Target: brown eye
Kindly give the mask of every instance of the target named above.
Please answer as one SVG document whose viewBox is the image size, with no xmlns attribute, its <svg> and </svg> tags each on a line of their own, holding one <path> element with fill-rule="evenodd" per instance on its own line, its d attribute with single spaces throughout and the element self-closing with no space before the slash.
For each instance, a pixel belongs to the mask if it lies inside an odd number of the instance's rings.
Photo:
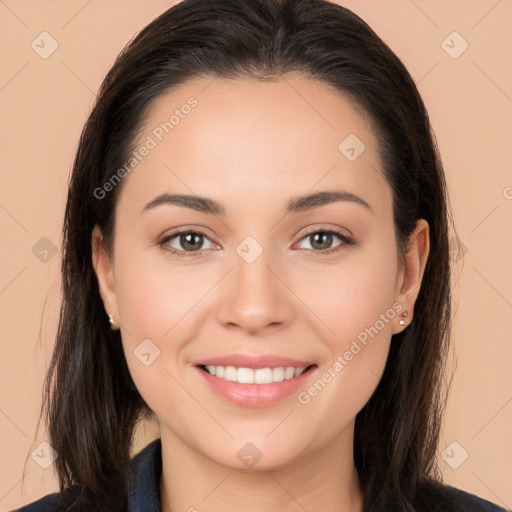
<svg viewBox="0 0 512 512">
<path fill-rule="evenodd" d="M 204 233 L 191 230 L 181 230 L 170 234 L 160 241 L 159 243 L 163 248 L 176 255 L 181 256 L 193 256 L 201 254 L 203 249 L 211 248 L 214 245 Z M 212 245 L 209 247 L 204 247 L 206 240 Z"/>
<path fill-rule="evenodd" d="M 333 234 L 326 232 L 317 232 L 309 236 L 310 243 L 313 248 L 321 250 L 329 249 L 333 241 Z"/>
<path fill-rule="evenodd" d="M 203 236 L 199 234 L 195 233 L 189 233 L 185 234 L 180 234 L 179 239 L 180 243 L 184 250 L 190 250 L 194 251 L 199 250 L 203 243 Z"/>
<path fill-rule="evenodd" d="M 300 248 L 316 252 L 321 255 L 331 254 L 343 249 L 346 246 L 354 245 L 356 242 L 349 237 L 339 232 L 332 230 L 321 229 L 307 234 L 302 238 L 299 244 L 303 241 L 307 242 L 310 246 L 302 246 Z M 340 242 L 334 245 L 333 244 L 337 238 Z"/>
</svg>

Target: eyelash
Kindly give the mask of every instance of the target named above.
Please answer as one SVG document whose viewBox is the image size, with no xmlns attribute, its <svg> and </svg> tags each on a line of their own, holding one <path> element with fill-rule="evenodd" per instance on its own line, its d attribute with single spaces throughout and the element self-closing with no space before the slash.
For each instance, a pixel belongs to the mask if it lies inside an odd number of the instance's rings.
<svg viewBox="0 0 512 512">
<path fill-rule="evenodd" d="M 354 239 L 335 230 L 320 227 L 305 234 L 301 237 L 300 241 L 309 236 L 314 234 L 323 233 L 331 234 L 337 236 L 343 243 L 333 248 L 324 250 L 302 249 L 323 256 L 331 255 L 340 251 L 345 247 L 357 244 Z M 184 229 L 179 229 L 166 236 L 158 242 L 158 245 L 171 254 L 180 257 L 190 257 L 199 256 L 203 254 L 205 250 L 193 251 L 183 251 L 170 248 L 165 246 L 169 241 L 181 234 L 194 234 L 209 238 L 205 233 L 191 229 L 183 228 Z"/>
</svg>

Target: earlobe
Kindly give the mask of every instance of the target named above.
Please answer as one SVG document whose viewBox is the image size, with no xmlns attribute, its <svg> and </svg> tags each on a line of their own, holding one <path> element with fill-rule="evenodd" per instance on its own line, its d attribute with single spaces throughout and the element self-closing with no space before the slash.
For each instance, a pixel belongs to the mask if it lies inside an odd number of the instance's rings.
<svg viewBox="0 0 512 512">
<path fill-rule="evenodd" d="M 92 249 L 92 263 L 97 279 L 100 296 L 101 296 L 107 316 L 106 321 L 112 318 L 110 321 L 112 328 L 117 328 L 119 321 L 119 316 L 116 297 L 113 270 L 113 262 L 111 257 L 104 244 L 103 235 L 100 228 L 96 225 L 93 230 L 91 239 Z"/>
<path fill-rule="evenodd" d="M 427 221 L 423 219 L 419 219 L 414 230 L 410 236 L 406 251 L 404 258 L 403 268 L 400 274 L 401 280 L 399 291 L 396 301 L 402 305 L 403 311 L 407 311 L 407 318 L 401 318 L 398 322 L 399 326 L 397 332 L 412 322 L 414 305 L 420 290 L 423 277 L 430 249 L 429 225 Z"/>
</svg>

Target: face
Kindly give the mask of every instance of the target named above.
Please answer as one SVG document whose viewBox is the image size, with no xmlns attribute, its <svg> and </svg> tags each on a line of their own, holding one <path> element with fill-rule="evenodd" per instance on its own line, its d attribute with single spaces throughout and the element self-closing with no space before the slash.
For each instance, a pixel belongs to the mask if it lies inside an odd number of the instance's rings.
<svg viewBox="0 0 512 512">
<path fill-rule="evenodd" d="M 127 362 L 137 388 L 160 422 L 162 437 L 226 467 L 246 469 L 252 457 L 260 457 L 258 469 L 278 468 L 343 443 L 351 443 L 355 416 L 370 398 L 383 374 L 392 335 L 404 329 L 398 322 L 400 313 L 408 309 L 410 322 L 428 251 L 428 224 L 419 221 L 403 266 L 396 251 L 391 188 L 384 178 L 371 124 L 347 98 L 325 84 L 295 73 L 275 81 L 196 79 L 156 100 L 148 113 L 136 145 L 140 158 L 123 179 L 117 207 L 112 255 L 101 248 L 101 232 L 96 227 L 93 234 L 94 264 L 106 311 L 118 319 Z"/>
</svg>

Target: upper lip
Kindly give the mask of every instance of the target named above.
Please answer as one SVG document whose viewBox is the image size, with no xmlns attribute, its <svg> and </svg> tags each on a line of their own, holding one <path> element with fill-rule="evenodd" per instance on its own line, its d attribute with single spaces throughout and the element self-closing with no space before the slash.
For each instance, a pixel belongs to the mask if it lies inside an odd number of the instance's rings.
<svg viewBox="0 0 512 512">
<path fill-rule="evenodd" d="M 254 369 L 263 368 L 288 367 L 305 368 L 314 364 L 310 361 L 299 360 L 270 354 L 266 355 L 253 356 L 242 354 L 228 354 L 221 356 L 213 357 L 201 360 L 195 363 L 196 366 L 233 366 L 239 368 L 250 368 Z"/>
</svg>

